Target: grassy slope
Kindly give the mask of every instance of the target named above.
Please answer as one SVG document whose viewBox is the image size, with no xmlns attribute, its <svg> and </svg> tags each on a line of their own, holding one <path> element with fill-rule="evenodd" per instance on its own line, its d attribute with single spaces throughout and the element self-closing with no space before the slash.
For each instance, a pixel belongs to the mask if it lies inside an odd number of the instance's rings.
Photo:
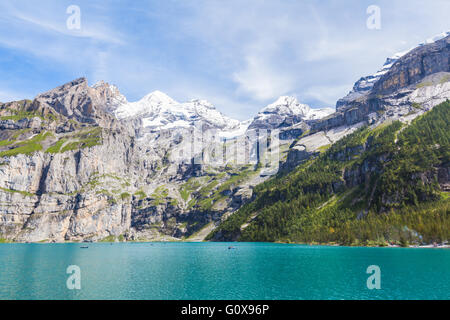
<svg viewBox="0 0 450 320">
<path fill-rule="evenodd" d="M 448 240 L 450 236 L 450 202 L 447 193 L 441 191 L 436 179 L 436 167 L 447 167 L 450 160 L 449 142 L 450 138 L 450 102 L 447 101 L 416 120 L 406 128 L 398 122 L 372 130 L 363 128 L 333 145 L 317 158 L 305 163 L 286 176 L 274 178 L 255 188 L 256 199 L 239 210 L 209 235 L 208 239 L 251 241 L 281 241 L 353 244 L 384 244 L 388 241 L 400 243 L 442 241 Z M 360 183 L 352 186 L 344 181 L 344 173 L 359 172 L 365 168 L 371 169 L 359 174 Z"/>
</svg>

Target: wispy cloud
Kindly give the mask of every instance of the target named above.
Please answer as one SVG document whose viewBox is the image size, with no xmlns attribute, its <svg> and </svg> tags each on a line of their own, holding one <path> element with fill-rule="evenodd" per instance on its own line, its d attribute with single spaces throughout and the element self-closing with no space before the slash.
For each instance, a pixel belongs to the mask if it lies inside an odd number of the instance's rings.
<svg viewBox="0 0 450 320">
<path fill-rule="evenodd" d="M 50 21 L 46 19 L 41 19 L 38 17 L 28 15 L 14 11 L 8 16 L 10 24 L 14 19 L 16 23 L 25 23 L 30 24 L 32 28 L 39 28 L 43 31 L 54 32 L 63 35 L 76 37 L 87 38 L 113 44 L 118 44 L 122 45 L 125 44 L 124 40 L 119 37 L 113 32 L 109 30 L 106 30 L 100 26 L 97 26 L 94 28 L 90 26 L 84 26 L 78 30 L 78 29 L 69 30 L 66 25 L 62 23 L 58 24 L 53 21 Z"/>
<path fill-rule="evenodd" d="M 66 20 L 69 16 L 62 5 L 53 6 L 45 1 L 36 7 L 23 2 L 5 2 L 0 5 L 0 37 L 0 45 L 10 48 L 23 51 L 38 57 L 49 58 L 68 64 L 76 62 L 78 57 L 82 61 L 89 61 L 89 56 L 102 48 L 110 46 L 119 46 L 125 44 L 122 34 L 106 25 L 97 22 L 102 19 L 83 19 L 80 30 L 69 30 L 66 25 Z"/>
<path fill-rule="evenodd" d="M 240 94 L 249 95 L 255 99 L 264 101 L 290 92 L 295 87 L 295 79 L 291 77 L 291 74 L 285 73 L 281 70 L 274 70 L 273 66 L 257 56 L 248 56 L 246 59 L 246 65 L 244 69 L 233 74 L 233 78 L 238 84 L 237 92 Z"/>
</svg>

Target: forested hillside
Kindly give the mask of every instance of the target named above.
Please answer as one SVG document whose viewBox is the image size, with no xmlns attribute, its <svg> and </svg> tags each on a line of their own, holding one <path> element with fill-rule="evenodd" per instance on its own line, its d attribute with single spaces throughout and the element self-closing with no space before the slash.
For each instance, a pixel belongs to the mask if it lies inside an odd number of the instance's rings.
<svg viewBox="0 0 450 320">
<path fill-rule="evenodd" d="M 246 205 L 230 217 L 208 236 L 208 240 L 273 241 L 310 243 L 336 243 L 348 245 L 384 245 L 388 242 L 400 244 L 442 242 L 448 241 L 450 234 L 449 167 L 450 159 L 450 102 L 446 101 L 407 125 L 397 121 L 374 128 L 364 127 L 336 143 L 319 156 L 302 164 L 289 174 L 276 177 L 256 187 L 254 201 Z"/>
</svg>

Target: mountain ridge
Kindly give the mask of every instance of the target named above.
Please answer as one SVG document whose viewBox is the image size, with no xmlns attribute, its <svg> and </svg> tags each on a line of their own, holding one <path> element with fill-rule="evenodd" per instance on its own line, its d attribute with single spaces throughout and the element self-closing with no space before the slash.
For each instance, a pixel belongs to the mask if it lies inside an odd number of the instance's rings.
<svg viewBox="0 0 450 320">
<path fill-rule="evenodd" d="M 243 121 L 236 120 L 228 117 L 219 111 L 209 101 L 198 99 L 194 99 L 188 102 L 180 103 L 176 101 L 160 91 L 156 90 L 148 94 L 138 101 L 129 103 L 127 101 L 116 107 L 113 111 L 117 118 L 122 120 L 141 116 L 150 115 L 148 118 L 144 118 L 147 122 L 148 127 L 167 129 L 172 128 L 167 124 L 180 121 L 179 125 L 186 127 L 196 125 L 188 120 L 196 116 L 220 129 L 225 129 L 234 130 L 250 121 L 250 128 L 257 127 L 258 118 L 263 117 L 268 114 L 283 113 L 282 118 L 293 117 L 291 124 L 299 122 L 303 120 L 316 120 L 330 114 L 334 111 L 330 108 L 318 109 L 312 109 L 307 105 L 299 103 L 295 97 L 289 96 L 282 96 L 272 103 L 261 109 L 253 118 Z M 165 113 L 169 119 L 165 119 L 160 113 Z M 268 122 L 263 119 L 262 122 Z"/>
<path fill-rule="evenodd" d="M 361 96 L 349 100 L 338 110 L 315 111 L 292 97 L 281 97 L 261 110 L 254 118 L 243 122 L 226 117 L 209 103 L 201 100 L 180 103 L 159 92 L 150 93 L 129 113 L 122 110 L 131 105 L 116 87 L 101 81 L 89 87 L 86 79 L 80 78 L 39 95 L 32 101 L 22 101 L 0 104 L 0 238 L 10 241 L 27 242 L 99 241 L 111 239 L 132 241 L 196 239 L 196 235 L 218 228 L 231 218 L 238 220 L 245 205 L 253 206 L 265 181 L 269 184 L 278 179 L 270 174 L 271 168 L 263 159 L 269 159 L 280 168 L 279 175 L 294 175 L 319 159 L 330 162 L 332 166 L 318 168 L 318 172 L 334 180 L 326 187 L 334 192 L 345 185 L 366 185 L 364 174 L 384 162 L 382 153 L 376 163 L 359 166 L 356 158 L 370 149 L 371 142 L 383 132 L 396 135 L 401 133 L 391 122 L 407 127 L 450 98 L 450 72 L 448 68 L 448 37 L 426 44 L 401 57 L 377 80 L 372 88 Z M 438 172 L 441 188 L 445 192 L 448 166 L 444 160 Z M 284 187 L 278 185 L 265 199 L 282 201 Z M 342 159 L 356 167 L 343 173 L 334 170 Z M 434 171 L 417 173 L 427 187 L 433 180 Z M 265 132 L 278 134 L 256 143 L 251 138 Z M 410 69 L 414 76 L 403 81 L 395 80 Z M 341 147 L 343 142 L 347 144 L 344 149 L 332 154 L 326 152 Z M 417 68 L 417 64 L 427 66 L 429 61 L 437 63 L 429 68 Z M 435 141 L 420 152 L 432 152 Z M 195 135 L 210 130 L 217 136 Z M 317 186 L 309 183 L 304 190 L 314 191 Z M 250 221 L 244 221 L 253 231 L 256 226 Z M 117 110 L 127 117 L 118 119 Z M 317 172 L 307 171 L 313 179 Z M 439 138 L 443 147 L 447 146 L 445 140 Z M 322 195 L 312 202 L 324 200 Z M 279 156 L 271 159 L 274 150 Z M 385 200 L 395 203 L 396 197 Z"/>
</svg>

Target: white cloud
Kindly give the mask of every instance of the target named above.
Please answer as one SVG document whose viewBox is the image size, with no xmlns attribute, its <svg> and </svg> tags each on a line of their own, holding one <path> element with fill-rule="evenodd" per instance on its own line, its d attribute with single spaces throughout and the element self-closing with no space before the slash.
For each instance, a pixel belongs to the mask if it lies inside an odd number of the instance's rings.
<svg viewBox="0 0 450 320">
<path fill-rule="evenodd" d="M 334 85 L 324 86 L 316 86 L 308 87 L 302 94 L 304 98 L 312 99 L 317 100 L 327 105 L 334 107 L 338 99 L 344 97 L 343 93 L 350 91 L 353 86 L 354 85 L 349 84 L 345 85 L 340 85 L 332 86 Z"/>
<path fill-rule="evenodd" d="M 292 90 L 294 86 L 295 82 L 291 75 L 281 70 L 275 70 L 276 66 L 271 65 L 269 61 L 257 56 L 248 56 L 246 59 L 246 65 L 244 69 L 234 73 L 232 78 L 239 84 L 237 91 L 240 94 L 246 94 L 257 100 L 262 100 L 262 101 L 275 98 Z"/>
</svg>

